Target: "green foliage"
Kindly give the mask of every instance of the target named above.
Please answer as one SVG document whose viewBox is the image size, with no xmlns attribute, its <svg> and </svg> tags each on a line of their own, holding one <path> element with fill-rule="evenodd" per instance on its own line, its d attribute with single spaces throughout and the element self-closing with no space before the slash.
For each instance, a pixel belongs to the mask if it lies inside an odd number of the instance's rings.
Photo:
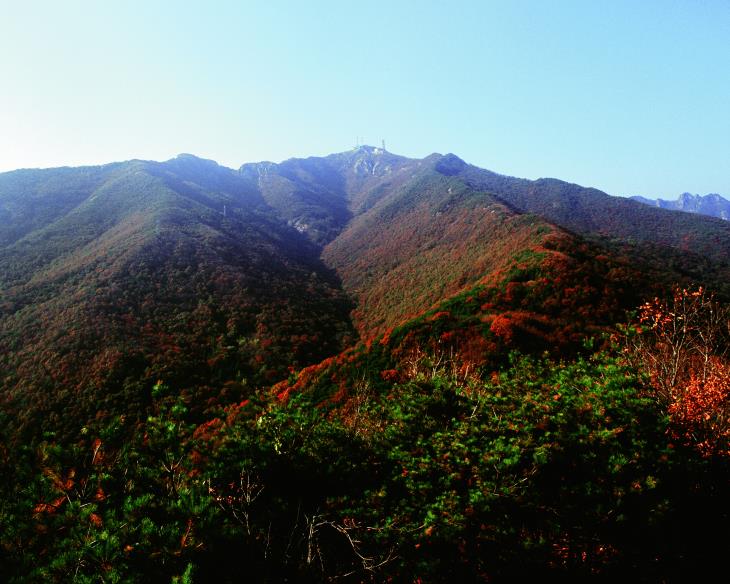
<svg viewBox="0 0 730 584">
<path fill-rule="evenodd" d="M 729 518 L 727 462 L 668 443 L 667 421 L 636 374 L 614 353 L 588 354 L 605 343 L 584 343 L 585 337 L 604 332 L 668 280 L 726 282 L 728 226 L 700 218 L 663 214 L 555 180 L 523 181 L 471 168 L 452 154 L 415 161 L 365 147 L 325 158 L 247 165 L 236 172 L 186 154 L 164 164 L 135 161 L 95 168 L 8 172 L 0 178 L 0 573 L 9 582 L 234 582 L 244 575 L 255 581 L 520 581 L 536 577 L 573 580 L 626 578 L 665 582 L 692 573 L 708 551 L 723 559 L 728 547 L 710 533 Z M 352 317 L 365 341 L 354 345 L 346 289 L 358 300 Z M 547 219 L 587 236 L 587 240 L 547 223 Z"/>
<path fill-rule="evenodd" d="M 85 433 L 89 438 L 70 448 L 47 442 L 17 454 L 14 463 L 27 474 L 21 482 L 3 482 L 3 528 L 0 539 L 3 566 L 19 581 L 138 581 L 233 581 L 242 568 L 254 579 L 314 581 L 346 576 L 353 581 L 426 578 L 430 581 L 478 581 L 552 574 L 572 577 L 617 574 L 629 569 L 652 575 L 675 550 L 662 537 L 678 501 L 673 476 L 684 455 L 667 445 L 666 421 L 643 394 L 641 382 L 614 358 L 601 355 L 571 363 L 515 357 L 512 368 L 489 382 L 465 381 L 438 369 L 377 390 L 363 388 L 365 398 L 337 412 L 318 409 L 302 394 L 284 400 L 249 400 L 202 424 L 189 423 L 189 405 L 162 383 L 154 387 L 154 413 L 142 424 L 129 429 L 121 419 Z"/>
<path fill-rule="evenodd" d="M 601 358 L 568 365 L 522 359 L 495 383 L 460 385 L 439 376 L 396 387 L 382 400 L 368 404 L 368 415 L 384 426 L 385 432 L 371 436 L 391 466 L 392 472 L 359 512 L 369 514 L 371 520 L 399 526 L 399 574 L 453 574 L 471 580 L 487 574 L 504 576 L 544 571 L 549 567 L 586 573 L 609 570 L 635 554 L 651 554 L 635 536 L 661 524 L 667 491 L 660 488 L 670 465 L 664 432 L 666 422 L 653 410 L 651 401 L 638 395 L 639 382 L 613 360 Z"/>
</svg>

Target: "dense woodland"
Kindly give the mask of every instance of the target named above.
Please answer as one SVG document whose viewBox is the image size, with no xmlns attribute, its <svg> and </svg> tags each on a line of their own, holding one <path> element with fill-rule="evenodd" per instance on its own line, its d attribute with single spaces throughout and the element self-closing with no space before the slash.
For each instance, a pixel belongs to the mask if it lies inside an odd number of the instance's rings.
<svg viewBox="0 0 730 584">
<path fill-rule="evenodd" d="M 236 171 L 185 154 L 165 163 L 134 161 L 93 168 L 20 171 L 0 175 L 0 573 L 9 582 L 204 582 L 273 581 L 512 581 L 525 579 L 671 582 L 698 578 L 720 564 L 729 546 L 719 534 L 727 522 L 730 438 L 729 226 L 718 220 L 665 211 L 554 180 L 524 181 L 471 167 L 453 155 L 411 160 L 369 146 L 328 157 L 245 165 Z"/>
</svg>

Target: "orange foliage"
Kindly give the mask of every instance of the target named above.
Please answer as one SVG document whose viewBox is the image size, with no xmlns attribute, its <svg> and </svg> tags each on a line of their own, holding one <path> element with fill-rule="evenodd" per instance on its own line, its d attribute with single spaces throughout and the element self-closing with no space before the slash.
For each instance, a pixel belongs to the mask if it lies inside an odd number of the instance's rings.
<svg viewBox="0 0 730 584">
<path fill-rule="evenodd" d="M 671 301 L 665 302 L 655 298 L 640 307 L 638 332 L 628 353 L 636 364 L 648 374 L 658 400 L 670 416 L 675 437 L 692 445 L 705 455 L 730 455 L 730 362 L 726 357 L 730 340 L 730 311 L 716 302 L 701 286 L 698 290 L 676 289 Z"/>
<path fill-rule="evenodd" d="M 193 437 L 197 440 L 201 440 L 205 441 L 212 440 L 218 433 L 223 424 L 223 422 L 218 418 L 214 418 L 197 427 L 194 432 Z"/>
<path fill-rule="evenodd" d="M 682 438 L 693 443 L 705 455 L 717 454 L 730 455 L 730 364 L 713 357 L 711 367 L 705 379 L 700 378 L 693 370 L 688 381 L 668 408 L 671 417 L 677 428 L 677 434 Z"/>
<path fill-rule="evenodd" d="M 500 314 L 495 317 L 490 326 L 490 331 L 506 343 L 511 343 L 514 335 L 513 324 L 512 320 L 505 314 Z"/>
<path fill-rule="evenodd" d="M 451 315 L 449 311 L 439 311 L 435 313 L 434 313 L 429 320 L 435 321 L 444 318 L 449 318 Z"/>
</svg>

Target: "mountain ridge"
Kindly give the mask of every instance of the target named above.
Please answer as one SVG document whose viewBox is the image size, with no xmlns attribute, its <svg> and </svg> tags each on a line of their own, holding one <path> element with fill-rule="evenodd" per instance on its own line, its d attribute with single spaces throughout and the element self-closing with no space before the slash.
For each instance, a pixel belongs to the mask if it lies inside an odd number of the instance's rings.
<svg viewBox="0 0 730 584">
<path fill-rule="evenodd" d="M 100 166 L 0 173 L 0 312 L 1 386 L 23 427 L 31 427 L 41 412 L 56 412 L 74 390 L 84 396 L 73 407 L 82 419 L 97 411 L 144 410 L 151 381 L 161 376 L 213 402 L 259 390 L 362 341 L 369 342 L 480 285 L 490 290 L 481 305 L 458 308 L 470 317 L 450 324 L 453 335 L 463 329 L 479 350 L 507 351 L 513 342 L 524 348 L 547 347 L 550 334 L 565 338 L 554 346 L 567 347 L 581 336 L 604 327 L 640 300 L 638 290 L 659 292 L 673 282 L 701 282 L 722 292 L 727 285 L 730 228 L 725 222 L 655 209 L 556 179 L 522 180 L 474 167 L 451 153 L 411 159 L 368 146 L 326 156 L 244 164 L 237 170 L 185 153 L 165 162 L 135 160 Z M 576 327 L 560 305 L 585 315 Z M 70 432 L 74 417 L 56 421 Z M 500 309 L 510 316 L 494 321 Z"/>
<path fill-rule="evenodd" d="M 686 192 L 679 195 L 676 200 L 655 199 L 651 199 L 641 196 L 632 196 L 631 199 L 647 205 L 665 209 L 705 215 L 725 220 L 730 220 L 730 201 L 716 193 L 712 193 L 705 195 L 694 194 Z"/>
<path fill-rule="evenodd" d="M 8 213 L 25 220 L 29 233 L 12 235 L 10 243 L 0 249 L 0 345 L 4 368 L 1 384 L 7 399 L 26 414 L 17 418 L 23 428 L 38 423 L 33 410 L 54 412 L 69 390 L 80 394 L 73 407 L 79 420 L 87 417 L 92 409 L 113 411 L 144 410 L 145 392 L 138 388 L 139 381 L 164 375 L 204 387 L 213 381 L 281 379 L 289 367 L 313 363 L 342 348 L 342 339 L 350 334 L 349 305 L 334 274 L 318 259 L 318 249 L 309 240 L 280 221 L 254 187 L 236 172 L 199 159 L 184 156 L 165 163 L 131 162 L 102 170 L 105 180 L 85 184 L 86 191 L 45 196 L 44 204 L 57 207 L 44 215 L 45 224 L 34 230 L 36 201 L 6 194 L 0 201 Z M 68 429 L 72 419 L 55 421 Z M 0 174 L 0 192 L 6 184 Z"/>
</svg>

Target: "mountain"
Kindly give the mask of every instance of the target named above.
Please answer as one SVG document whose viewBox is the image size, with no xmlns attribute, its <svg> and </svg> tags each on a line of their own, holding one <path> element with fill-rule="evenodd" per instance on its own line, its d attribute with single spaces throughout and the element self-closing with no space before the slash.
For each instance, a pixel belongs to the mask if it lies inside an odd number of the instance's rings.
<svg viewBox="0 0 730 584">
<path fill-rule="evenodd" d="M 362 147 L 351 151 L 320 158 L 296 159 L 281 164 L 245 165 L 240 172 L 259 175 L 263 196 L 313 239 L 324 245 L 322 257 L 341 277 L 345 288 L 356 299 L 355 323 L 363 337 L 370 337 L 431 307 L 436 302 L 505 268 L 513 256 L 534 247 L 546 233 L 561 233 L 563 238 L 578 234 L 646 272 L 658 272 L 656 278 L 674 281 L 699 280 L 729 294 L 730 247 L 718 243 L 730 240 L 730 226 L 723 222 L 669 213 L 591 189 L 553 179 L 528 180 L 508 177 L 469 165 L 454 155 L 434 154 L 422 160 L 407 159 L 376 148 Z M 334 212 L 313 195 L 318 190 L 341 202 Z M 330 235 L 322 237 L 316 226 L 326 219 Z M 287 185 L 288 199 L 280 198 L 283 183 Z M 319 200 L 320 207 L 313 207 L 309 200 Z"/>
<path fill-rule="evenodd" d="M 730 201 L 718 194 L 701 195 L 688 193 L 683 193 L 676 200 L 650 199 L 640 196 L 632 196 L 631 199 L 650 206 L 677 211 L 681 211 L 714 217 L 725 220 L 730 220 Z"/>
<path fill-rule="evenodd" d="M 0 175 L 0 345 L 3 396 L 18 428 L 36 428 L 39 420 L 71 434 L 78 421 L 117 411 L 144 411 L 152 381 L 161 377 L 199 395 L 201 404 L 235 399 L 349 347 L 359 337 L 367 342 L 473 289 L 472 298 L 484 300 L 466 323 L 451 324 L 452 337 L 476 339 L 479 320 L 489 347 L 508 338 L 522 348 L 564 350 L 579 337 L 617 320 L 650 291 L 665 289 L 673 282 L 703 282 L 722 293 L 727 292 L 730 224 L 719 220 L 669 212 L 554 179 L 528 180 L 508 177 L 469 165 L 451 153 L 412 160 L 369 145 L 329 156 L 245 164 L 236 171 L 187 154 L 163 163 L 136 160 L 96 167 L 14 171 Z M 513 332 L 493 333 L 500 326 Z"/>
<path fill-rule="evenodd" d="M 730 300 L 730 223 L 717 219 L 656 208 L 558 180 L 511 178 L 470 165 L 451 153 L 413 159 L 365 146 L 327 156 L 246 164 L 235 170 L 186 154 L 165 162 L 135 160 L 94 167 L 17 171 L 0 174 L 0 571 L 14 582 L 115 581 L 234 582 L 244 568 L 256 581 L 430 581 L 617 580 L 675 581 L 726 555 L 726 539 L 712 534 L 727 525 L 729 363 L 721 300 Z M 667 392 L 658 386 L 667 362 L 676 382 Z M 713 300 L 699 285 L 718 292 Z"/>
<path fill-rule="evenodd" d="M 660 209 L 651 209 L 637 202 L 620 197 L 611 196 L 596 189 L 588 188 L 551 178 L 532 181 L 507 177 L 471 166 L 465 165 L 459 172 L 471 186 L 493 192 L 518 211 L 535 213 L 556 224 L 582 235 L 611 241 L 644 244 L 687 252 L 698 258 L 711 257 L 714 261 L 727 262 L 730 257 L 730 251 L 727 247 L 717 245 L 730 235 L 730 225 L 719 220 L 702 217 L 672 214 Z"/>
<path fill-rule="evenodd" d="M 323 245 L 333 240 L 355 215 L 359 214 L 387 192 L 410 177 L 409 173 L 420 165 L 420 161 L 408 159 L 374 147 L 363 146 L 356 149 L 324 157 L 313 157 L 305 159 L 293 159 L 277 164 L 268 162 L 245 164 L 239 169 L 239 174 L 257 183 L 263 197 L 289 223 L 316 243 Z"/>
<path fill-rule="evenodd" d="M 0 229 L 0 348 L 3 392 L 19 427 L 62 427 L 67 431 L 100 412 L 143 411 L 149 384 L 161 376 L 185 387 L 216 388 L 210 398 L 220 398 L 223 382 L 237 382 L 229 391 L 240 391 L 241 384 L 272 382 L 286 375 L 288 368 L 313 363 L 344 347 L 352 333 L 348 314 L 350 307 L 335 274 L 320 261 L 318 248 L 277 216 L 252 183 L 234 171 L 188 155 L 163 163 L 135 161 L 92 168 L 17 171 L 0 175 L 0 207 L 3 219 Z"/>
<path fill-rule="evenodd" d="M 436 302 L 504 267 L 515 251 L 522 251 L 539 239 L 539 233 L 553 230 L 535 217 L 524 217 L 508 209 L 499 200 L 484 192 L 474 192 L 460 180 L 442 172 L 445 157 L 436 154 L 421 160 L 410 160 L 370 146 L 318 159 L 293 160 L 277 165 L 245 165 L 240 171 L 248 177 L 255 168 L 264 198 L 314 241 L 323 244 L 322 258 L 343 280 L 344 287 L 356 300 L 355 322 L 362 336 L 370 337 L 430 307 Z M 286 181 L 289 198 L 281 199 L 282 185 Z M 324 220 L 327 225 L 327 238 L 319 226 Z M 311 200 L 319 201 L 320 207 L 306 204 Z M 322 204 L 337 201 L 337 206 Z"/>
</svg>

